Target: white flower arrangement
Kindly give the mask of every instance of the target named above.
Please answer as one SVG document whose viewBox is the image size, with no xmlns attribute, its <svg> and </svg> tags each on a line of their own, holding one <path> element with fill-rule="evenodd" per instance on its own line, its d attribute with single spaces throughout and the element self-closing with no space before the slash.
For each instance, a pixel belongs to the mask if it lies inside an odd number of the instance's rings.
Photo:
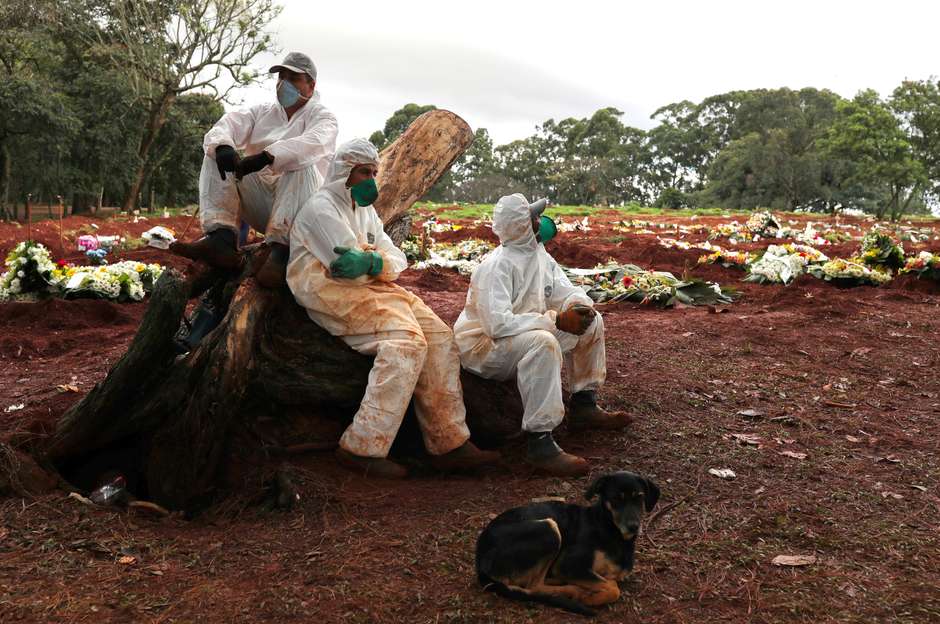
<svg viewBox="0 0 940 624">
<path fill-rule="evenodd" d="M 680 303 L 687 305 L 711 305 L 731 303 L 732 299 L 728 294 L 724 293 L 718 284 L 698 280 L 686 281 L 680 280 L 668 272 L 648 271 L 631 264 L 621 265 L 612 260 L 605 265 L 599 265 L 593 269 L 576 269 L 562 268 L 573 284 L 578 285 L 596 302 L 601 303 L 623 301 L 631 301 L 663 307 L 667 307 Z"/>
<path fill-rule="evenodd" d="M 33 299 L 40 295 L 56 295 L 70 298 L 88 296 L 107 299 L 140 301 L 150 292 L 164 270 L 159 264 L 148 264 L 132 261 L 124 261 L 108 266 L 57 266 L 51 261 L 48 249 L 37 243 L 26 241 L 17 245 L 7 258 L 6 262 L 8 269 L 0 278 L 0 301 Z"/>
<path fill-rule="evenodd" d="M 890 272 L 879 270 L 865 265 L 863 260 L 859 258 L 846 259 L 836 258 L 821 265 L 811 266 L 810 271 L 815 277 L 846 286 L 870 285 L 879 286 L 893 279 Z"/>
<path fill-rule="evenodd" d="M 22 241 L 8 255 L 5 262 L 7 269 L 0 277 L 0 301 L 18 300 L 28 298 L 31 293 L 39 293 L 48 289 L 50 276 L 55 267 L 50 258 L 48 250 L 41 244 L 31 241 Z"/>
<path fill-rule="evenodd" d="M 749 218 L 745 225 L 746 230 L 756 237 L 777 237 L 781 228 L 780 222 L 769 212 L 762 211 L 753 213 Z"/>
<path fill-rule="evenodd" d="M 428 258 L 415 264 L 414 268 L 420 270 L 436 267 L 454 269 L 464 275 L 470 275 L 473 271 L 482 261 L 485 255 L 493 249 L 493 245 L 481 239 L 467 239 L 454 243 L 435 243 L 427 247 Z"/>
<path fill-rule="evenodd" d="M 804 273 L 808 263 L 807 257 L 799 252 L 791 252 L 786 246 L 770 245 L 761 257 L 749 265 L 749 273 L 745 281 L 761 283 L 777 283 L 788 284 Z"/>
</svg>

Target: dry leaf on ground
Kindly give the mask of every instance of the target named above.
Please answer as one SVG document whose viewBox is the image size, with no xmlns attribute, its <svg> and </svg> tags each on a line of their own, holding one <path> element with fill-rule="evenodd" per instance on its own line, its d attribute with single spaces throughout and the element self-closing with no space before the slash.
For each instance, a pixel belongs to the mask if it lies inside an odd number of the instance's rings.
<svg viewBox="0 0 940 624">
<path fill-rule="evenodd" d="M 711 468 L 708 472 L 713 475 L 719 478 L 724 479 L 732 479 L 736 478 L 736 474 L 730 469 L 719 469 Z"/>
<path fill-rule="evenodd" d="M 815 555 L 778 555 L 773 559 L 771 563 L 778 566 L 796 567 L 812 565 L 816 563 L 817 559 Z"/>
</svg>

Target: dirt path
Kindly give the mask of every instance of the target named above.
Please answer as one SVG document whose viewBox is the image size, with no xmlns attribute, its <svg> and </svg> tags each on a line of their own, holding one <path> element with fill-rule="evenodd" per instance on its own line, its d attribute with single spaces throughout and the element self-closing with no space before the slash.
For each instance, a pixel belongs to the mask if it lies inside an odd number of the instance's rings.
<svg viewBox="0 0 940 624">
<path fill-rule="evenodd" d="M 940 288 L 903 279 L 883 288 L 840 289 L 807 277 L 788 287 L 741 284 L 732 269 L 693 266 L 699 252 L 662 249 L 651 235 L 616 234 L 599 227 L 589 232 L 563 234 L 551 251 L 562 261 L 585 266 L 613 257 L 679 273 L 684 271 L 739 287 L 743 298 L 721 314 L 694 307 L 663 311 L 626 304 L 604 306 L 609 358 L 608 384 L 601 396 L 611 405 L 634 410 L 638 422 L 627 434 L 560 434 L 561 445 L 592 459 L 595 474 L 628 468 L 654 477 L 663 489 L 662 506 L 678 503 L 647 528 L 638 548 L 636 572 L 622 585 L 624 597 L 596 619 L 601 622 L 923 622 L 940 620 L 940 383 L 937 379 Z M 372 483 L 337 468 L 329 454 L 304 456 L 295 462 L 303 497 L 298 511 L 268 514 L 230 504 L 193 521 L 146 519 L 88 509 L 56 493 L 36 500 L 0 499 L 0 622 L 551 622 L 584 621 L 550 609 L 511 603 L 481 592 L 473 576 L 474 538 L 493 514 L 540 496 L 559 495 L 580 503 L 589 478 L 568 481 L 531 475 L 521 463 L 521 446 L 505 447 L 505 466 L 478 477 L 442 477 L 426 471 L 403 483 Z M 95 300 L 0 305 L 0 434 L 4 438 L 43 430 L 105 374 L 133 335 L 146 303 L 118 305 Z M 453 273 L 408 272 L 401 278 L 451 324 L 462 307 L 468 280 Z M 773 567 L 770 560 L 781 554 L 816 555 L 816 564 L 801 568 Z M 186 267 L 154 249 L 127 254 Z M 0 250 L 5 252 L 21 232 L 1 225 Z M 707 474 L 709 468 L 732 468 L 738 477 L 728 482 Z M 731 434 L 757 435 L 759 445 L 739 443 Z M 56 384 L 75 383 L 81 393 L 58 393 Z M 23 402 L 21 411 L 2 411 Z"/>
</svg>

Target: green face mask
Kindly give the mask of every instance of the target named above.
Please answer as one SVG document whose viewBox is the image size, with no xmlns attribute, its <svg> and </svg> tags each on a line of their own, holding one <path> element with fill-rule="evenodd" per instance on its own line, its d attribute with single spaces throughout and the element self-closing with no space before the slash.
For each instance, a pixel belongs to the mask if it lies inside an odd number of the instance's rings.
<svg viewBox="0 0 940 624">
<path fill-rule="evenodd" d="M 544 215 L 540 217 L 538 237 L 539 242 L 544 244 L 547 243 L 554 238 L 557 233 L 557 227 L 552 219 Z"/>
<path fill-rule="evenodd" d="M 367 206 L 373 204 L 378 197 L 378 188 L 374 178 L 368 178 L 350 188 L 351 195 L 358 206 Z"/>
</svg>

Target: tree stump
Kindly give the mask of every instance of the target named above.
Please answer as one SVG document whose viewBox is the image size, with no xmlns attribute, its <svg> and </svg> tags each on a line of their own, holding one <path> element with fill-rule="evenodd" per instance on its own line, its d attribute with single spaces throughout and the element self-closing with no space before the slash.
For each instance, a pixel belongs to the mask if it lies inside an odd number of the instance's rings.
<svg viewBox="0 0 940 624">
<path fill-rule="evenodd" d="M 271 458 L 299 445 L 332 448 L 355 412 L 364 393 L 373 358 L 359 354 L 312 322 L 287 289 L 272 291 L 258 287 L 247 268 L 238 273 L 209 273 L 209 277 L 188 281 L 176 271 L 167 269 L 156 285 L 140 327 L 125 355 L 114 365 L 109 374 L 63 416 L 55 432 L 42 447 L 43 459 L 80 487 L 90 488 L 100 473 L 120 469 L 127 477 L 130 490 L 169 509 L 196 511 L 228 491 L 260 488 Z M 465 123 L 450 112 L 434 111 L 419 118 L 400 139 L 383 153 L 385 189 L 394 190 L 386 204 L 386 216 L 398 217 L 442 175 L 465 146 L 455 141 Z M 522 410 L 515 384 L 490 382 L 463 372 L 469 426 L 476 442 L 493 447 L 519 431 Z M 185 356 L 177 356 L 174 339 L 189 299 L 201 293 L 211 282 L 218 295 L 217 305 L 226 312 L 222 322 Z M 395 448 L 418 449 L 421 445 L 416 426 L 405 424 Z"/>
</svg>

